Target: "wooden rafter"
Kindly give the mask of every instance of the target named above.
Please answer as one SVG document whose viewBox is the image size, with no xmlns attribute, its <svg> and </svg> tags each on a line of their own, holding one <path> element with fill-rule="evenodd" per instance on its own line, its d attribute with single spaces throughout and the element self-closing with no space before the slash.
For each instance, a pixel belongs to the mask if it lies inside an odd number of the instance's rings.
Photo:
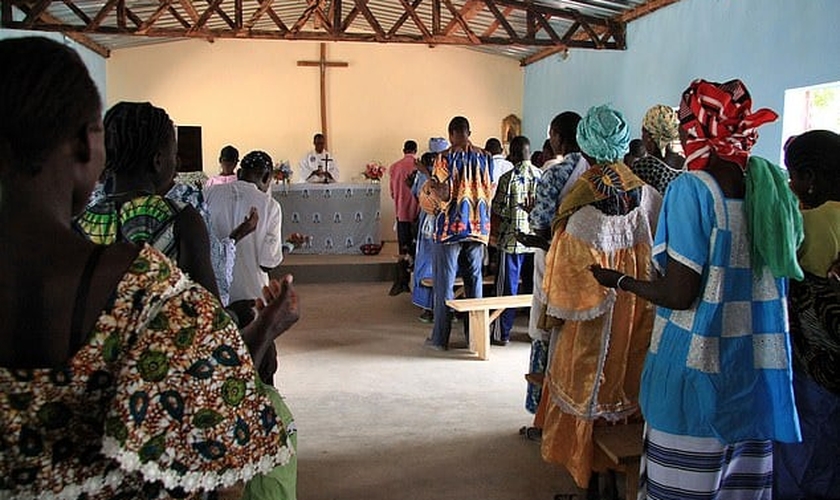
<svg viewBox="0 0 840 500">
<path fill-rule="evenodd" d="M 374 30 L 376 41 L 381 42 L 386 41 L 386 35 L 381 25 L 367 6 L 368 0 L 354 0 L 357 7 L 370 26 Z"/>
<path fill-rule="evenodd" d="M 193 32 L 199 32 L 203 30 L 214 11 L 216 7 L 221 4 L 223 0 L 210 0 L 210 5 L 200 16 L 196 22 L 193 26 L 190 31 Z"/>
<path fill-rule="evenodd" d="M 460 27 L 464 32 L 471 43 L 477 45 L 482 44 L 478 37 L 470 28 L 467 20 L 454 6 L 450 0 L 442 0 L 451 14 L 460 26 Z M 445 30 L 443 34 L 448 34 Z"/>
<path fill-rule="evenodd" d="M 46 10 L 46 9 L 50 4 L 52 0 L 39 0 L 26 15 L 24 22 L 24 26 L 31 29 L 35 24 L 38 19 Z"/>
<path fill-rule="evenodd" d="M 400 0 L 406 12 L 401 16 L 388 33 L 388 36 L 392 36 L 396 34 L 406 20 L 410 17 L 426 39 L 430 41 L 432 40 L 432 35 L 416 12 L 416 8 L 420 4 L 422 0 L 416 0 L 410 5 L 407 0 Z"/>
<path fill-rule="evenodd" d="M 514 9 L 511 7 L 506 7 L 504 12 L 500 12 L 493 0 L 487 0 L 488 9 L 493 13 L 496 19 L 488 28 L 483 35 L 487 37 L 492 36 L 500 25 L 504 28 L 510 38 L 514 40 L 518 39 L 519 36 L 514 29 L 506 19 Z"/>
<path fill-rule="evenodd" d="M 205 0 L 211 6 L 210 9 L 217 15 L 233 30 L 237 29 L 236 23 L 225 11 L 221 9 L 220 5 L 216 3 L 211 0 Z"/>
<path fill-rule="evenodd" d="M 460 20 L 469 22 L 471 20 L 484 8 L 485 4 L 482 0 L 467 0 L 459 11 L 460 18 L 453 18 L 443 30 L 443 34 L 450 35 L 456 31 L 461 25 Z"/>
<path fill-rule="evenodd" d="M 197 23 L 198 19 L 199 19 L 199 15 L 191 0 L 180 0 L 180 4 L 186 12 L 193 24 Z"/>
<path fill-rule="evenodd" d="M 1 21 L 4 27 L 69 33 L 123 35 L 176 38 L 239 38 L 396 43 L 421 43 L 430 45 L 517 46 L 541 49 L 534 57 L 542 57 L 572 48 L 621 50 L 625 48 L 625 18 L 604 19 L 565 8 L 555 8 L 529 0 L 398 0 L 403 11 L 397 20 L 385 20 L 368 0 L 309 0 L 156 0 L 150 8 L 147 0 L 103 0 L 95 4 L 90 0 L 1 0 L 4 11 L 17 6 L 25 15 L 23 22 L 4 14 Z M 652 0 L 621 15 L 631 19 L 679 0 Z M 51 9 L 54 4 L 61 6 L 59 20 Z M 302 6 L 292 17 L 290 5 L 296 3 Z M 96 5 L 96 12 L 91 14 L 91 5 Z M 513 19 L 526 20 L 515 25 Z M 539 59 L 526 58 L 523 63 Z"/>
<path fill-rule="evenodd" d="M 137 33 L 141 35 L 145 34 L 151 27 L 163 14 L 167 12 L 171 5 L 172 0 L 163 0 L 159 5 L 152 15 L 138 28 Z"/>
<path fill-rule="evenodd" d="M 90 19 L 88 15 L 77 6 L 70 0 L 63 0 L 63 2 L 84 24 L 90 23 Z"/>
</svg>

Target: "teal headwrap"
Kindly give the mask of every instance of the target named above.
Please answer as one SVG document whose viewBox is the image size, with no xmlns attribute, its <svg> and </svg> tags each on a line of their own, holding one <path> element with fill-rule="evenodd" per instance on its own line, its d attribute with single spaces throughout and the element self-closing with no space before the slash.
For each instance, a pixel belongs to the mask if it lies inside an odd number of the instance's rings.
<svg viewBox="0 0 840 500">
<path fill-rule="evenodd" d="M 597 163 L 614 163 L 622 159 L 629 147 L 630 137 L 630 130 L 622 114 L 608 105 L 602 105 L 590 109 L 580 122 L 577 129 L 577 141 L 582 151 L 587 155 L 594 158 Z"/>
</svg>

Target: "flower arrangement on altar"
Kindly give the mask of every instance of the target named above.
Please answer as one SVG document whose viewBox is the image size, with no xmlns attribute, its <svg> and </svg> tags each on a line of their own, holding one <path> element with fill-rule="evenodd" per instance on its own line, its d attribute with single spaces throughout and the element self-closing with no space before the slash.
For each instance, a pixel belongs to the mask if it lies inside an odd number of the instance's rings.
<svg viewBox="0 0 840 500">
<path fill-rule="evenodd" d="M 272 177 L 277 183 L 283 182 L 287 183 L 290 182 L 293 172 L 291 168 L 290 164 L 288 160 L 284 160 L 277 163 L 276 162 L 272 171 Z"/>
<path fill-rule="evenodd" d="M 379 161 L 374 161 L 367 164 L 363 173 L 364 177 L 369 180 L 374 181 L 379 181 L 385 175 L 386 169 Z"/>
</svg>

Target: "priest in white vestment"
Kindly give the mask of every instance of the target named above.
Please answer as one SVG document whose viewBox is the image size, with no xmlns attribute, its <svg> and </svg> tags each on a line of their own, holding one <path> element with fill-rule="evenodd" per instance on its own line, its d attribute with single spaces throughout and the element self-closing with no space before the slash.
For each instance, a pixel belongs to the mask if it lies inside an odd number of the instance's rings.
<svg viewBox="0 0 840 500">
<path fill-rule="evenodd" d="M 339 181 L 339 170 L 337 162 L 325 148 L 326 144 L 326 140 L 324 134 L 318 133 L 313 138 L 314 149 L 308 152 L 304 158 L 300 160 L 298 182 L 323 183 L 331 183 Z"/>
</svg>

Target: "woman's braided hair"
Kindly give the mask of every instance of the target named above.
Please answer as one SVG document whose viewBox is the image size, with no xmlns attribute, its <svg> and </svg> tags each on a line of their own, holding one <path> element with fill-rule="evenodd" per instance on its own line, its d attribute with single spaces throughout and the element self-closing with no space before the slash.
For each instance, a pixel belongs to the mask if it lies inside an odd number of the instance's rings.
<svg viewBox="0 0 840 500">
<path fill-rule="evenodd" d="M 34 175 L 39 173 L 46 158 L 64 141 L 81 134 L 89 124 L 97 121 L 101 112 L 101 103 L 98 91 L 79 55 L 71 49 L 59 43 L 43 37 L 27 37 L 0 41 L 0 67 L 5 72 L 0 82 L 0 166 L 5 170 Z"/>
<path fill-rule="evenodd" d="M 151 167 L 154 157 L 173 137 L 174 132 L 173 123 L 166 111 L 147 102 L 120 102 L 109 109 L 104 117 L 106 159 L 105 170 L 109 175 L 118 174 L 138 174 Z"/>
</svg>

